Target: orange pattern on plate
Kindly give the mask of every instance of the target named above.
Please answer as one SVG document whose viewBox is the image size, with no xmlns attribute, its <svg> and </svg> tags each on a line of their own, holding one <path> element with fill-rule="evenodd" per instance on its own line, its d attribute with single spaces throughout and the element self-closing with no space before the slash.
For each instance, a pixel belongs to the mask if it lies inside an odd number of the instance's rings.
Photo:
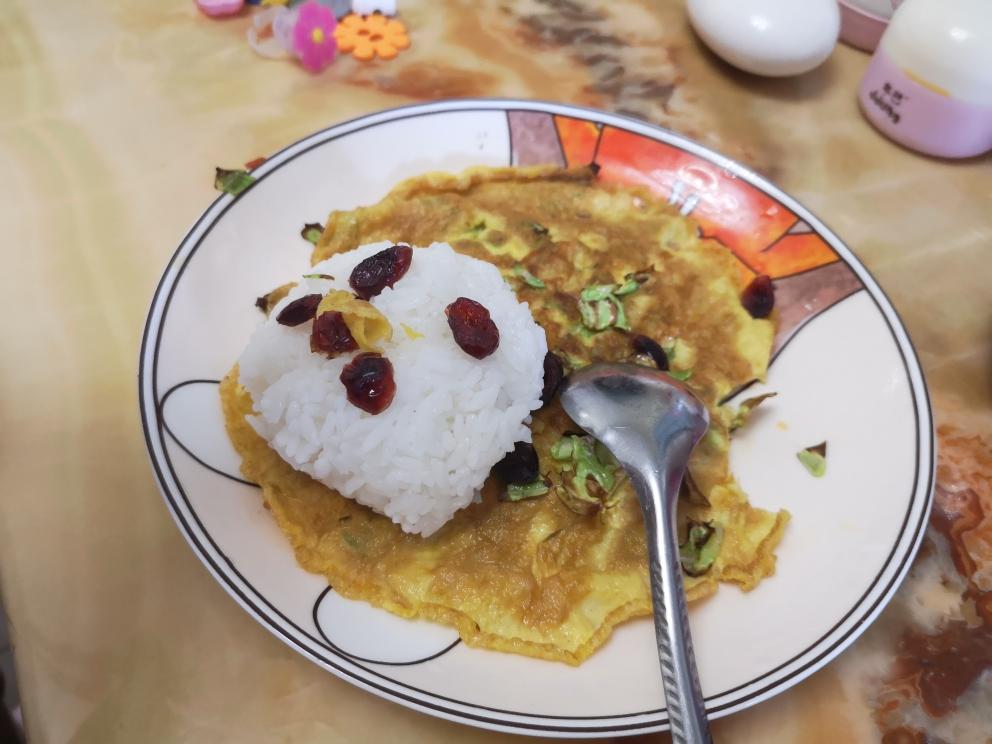
<svg viewBox="0 0 992 744">
<path fill-rule="evenodd" d="M 730 171 L 684 150 L 634 133 L 608 126 L 600 128 L 590 122 L 567 117 L 555 116 L 556 127 L 568 166 L 594 162 L 601 167 L 599 177 L 605 181 L 645 187 L 658 196 L 680 206 L 699 224 L 704 236 L 716 239 L 728 247 L 743 264 L 742 278 L 765 273 L 775 278 L 782 278 L 838 261 L 838 256 L 820 236 L 812 232 L 787 233 L 799 224 L 798 217 L 774 198 L 739 178 Z"/>
</svg>

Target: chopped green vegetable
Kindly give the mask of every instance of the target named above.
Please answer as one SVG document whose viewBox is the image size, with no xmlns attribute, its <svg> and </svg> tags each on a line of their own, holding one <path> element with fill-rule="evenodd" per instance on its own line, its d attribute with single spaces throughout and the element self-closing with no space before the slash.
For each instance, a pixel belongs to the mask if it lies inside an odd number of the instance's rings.
<svg viewBox="0 0 992 744">
<path fill-rule="evenodd" d="M 539 223 L 533 222 L 531 224 L 531 228 L 535 234 L 545 236 L 549 234 L 549 229 Z"/>
<path fill-rule="evenodd" d="M 633 280 L 629 280 L 619 285 L 618 285 L 614 293 L 617 296 L 624 296 L 633 293 L 640 287 L 639 283 Z"/>
<path fill-rule="evenodd" d="M 474 233 L 478 233 L 487 228 L 486 220 L 482 219 L 477 222 L 469 227 L 467 231 Z"/>
<path fill-rule="evenodd" d="M 571 461 L 568 465 L 562 466 L 563 477 L 562 488 L 555 490 L 558 496 L 568 508 L 579 513 L 585 513 L 589 510 L 583 504 L 610 507 L 615 503 L 610 499 L 620 482 L 617 477 L 619 465 L 606 448 L 588 436 L 566 435 L 556 444 L 552 451 L 552 456 L 559 460 L 566 459 L 556 455 L 556 448 L 559 455 L 563 455 L 568 447 L 568 457 Z M 570 473 L 567 477 L 563 473 Z"/>
<path fill-rule="evenodd" d="M 316 223 L 306 223 L 302 229 L 300 234 L 303 239 L 315 245 L 317 244 L 322 234 L 324 229 L 323 225 Z"/>
<path fill-rule="evenodd" d="M 627 331 L 631 331 L 631 327 L 626 315 L 622 301 L 617 296 L 610 298 L 615 305 L 616 317 L 613 324 L 616 328 Z"/>
<path fill-rule="evenodd" d="M 654 268 L 644 270 L 630 273 L 625 275 L 623 283 L 617 285 L 614 294 L 618 296 L 624 296 L 633 293 L 650 278 L 650 274 Z"/>
<path fill-rule="evenodd" d="M 581 292 L 579 299 L 589 301 L 596 301 L 610 298 L 614 292 L 614 285 L 610 284 L 604 284 L 602 285 L 594 285 L 584 288 Z"/>
<path fill-rule="evenodd" d="M 799 460 L 812 476 L 819 478 L 825 474 L 826 468 L 826 460 L 827 444 L 825 441 L 820 444 L 805 448 L 797 453 L 797 457 Z"/>
<path fill-rule="evenodd" d="M 597 323 L 595 327 L 598 329 L 605 329 L 613 325 L 617 318 L 617 312 L 614 303 L 606 300 L 596 301 L 596 317 Z"/>
<path fill-rule="evenodd" d="M 508 484 L 505 494 L 501 496 L 501 500 L 515 502 L 541 496 L 549 492 L 550 488 L 550 483 L 542 477 L 532 482 L 524 484 Z"/>
<path fill-rule="evenodd" d="M 595 306 L 590 302 L 580 300 L 578 304 L 581 319 L 584 325 L 589 328 L 596 328 L 597 324 L 597 318 Z"/>
<path fill-rule="evenodd" d="M 632 330 L 621 298 L 636 291 L 647 278 L 646 272 L 626 274 L 623 284 L 602 284 L 586 286 L 580 293 L 579 309 L 583 324 L 588 328 L 597 332 L 612 327 L 626 331 Z"/>
<path fill-rule="evenodd" d="M 225 193 L 235 196 L 239 195 L 247 189 L 257 180 L 245 170 L 241 169 L 234 169 L 232 170 L 224 169 L 217 167 L 215 175 L 214 188 Z"/>
<path fill-rule="evenodd" d="M 605 299 L 593 300 L 580 299 L 578 304 L 581 319 L 584 325 L 592 331 L 602 331 L 613 326 L 617 325 L 618 320 L 622 320 L 623 326 L 629 327 L 624 313 L 621 319 L 622 306 L 617 299 L 611 296 Z"/>
<path fill-rule="evenodd" d="M 573 449 L 572 437 L 568 436 L 564 436 L 551 446 L 550 453 L 555 460 L 571 460 Z"/>
<path fill-rule="evenodd" d="M 747 420 L 751 412 L 764 401 L 778 394 L 774 392 L 772 392 L 749 398 L 743 401 L 738 407 L 730 425 L 729 430 L 732 432 L 740 428 Z"/>
<path fill-rule="evenodd" d="M 521 264 L 517 264 L 513 270 L 515 275 L 522 279 L 525 284 L 536 289 L 544 289 L 546 286 L 544 282 L 529 271 Z"/>
<path fill-rule="evenodd" d="M 723 537 L 723 527 L 712 522 L 701 523 L 689 520 L 687 539 L 679 548 L 680 557 L 683 569 L 686 574 L 694 577 L 703 575 L 711 568 L 719 554 Z"/>
<path fill-rule="evenodd" d="M 672 377 L 683 382 L 689 379 L 692 375 L 692 369 L 688 369 L 686 370 L 670 370 L 666 373 Z"/>
</svg>

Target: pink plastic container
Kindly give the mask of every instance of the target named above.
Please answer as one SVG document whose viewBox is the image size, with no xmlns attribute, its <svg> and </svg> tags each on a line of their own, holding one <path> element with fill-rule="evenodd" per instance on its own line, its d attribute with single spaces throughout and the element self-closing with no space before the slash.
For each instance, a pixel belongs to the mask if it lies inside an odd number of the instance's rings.
<svg viewBox="0 0 992 744">
<path fill-rule="evenodd" d="M 871 61 L 859 91 L 859 99 L 863 112 L 872 124 L 892 139 L 908 147 L 930 155 L 953 158 L 974 156 L 992 150 L 992 0 L 906 0 L 895 13 Z"/>
<path fill-rule="evenodd" d="M 888 25 L 889 17 L 877 15 L 865 9 L 845 0 L 839 0 L 841 19 L 840 37 L 845 43 L 865 51 L 872 51 L 876 48 Z"/>
</svg>

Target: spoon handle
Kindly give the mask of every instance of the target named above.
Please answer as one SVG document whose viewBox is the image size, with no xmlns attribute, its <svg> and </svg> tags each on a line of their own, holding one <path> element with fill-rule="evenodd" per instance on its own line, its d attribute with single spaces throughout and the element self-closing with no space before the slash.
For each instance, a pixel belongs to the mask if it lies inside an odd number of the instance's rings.
<svg viewBox="0 0 992 744">
<path fill-rule="evenodd" d="M 708 744 L 712 742 L 694 658 L 687 612 L 687 605 L 682 579 L 676 532 L 676 499 L 668 494 L 677 494 L 683 473 L 660 473 L 656 470 L 631 477 L 642 507 L 647 538 L 650 577 L 658 651 L 672 735 L 674 744 Z"/>
</svg>

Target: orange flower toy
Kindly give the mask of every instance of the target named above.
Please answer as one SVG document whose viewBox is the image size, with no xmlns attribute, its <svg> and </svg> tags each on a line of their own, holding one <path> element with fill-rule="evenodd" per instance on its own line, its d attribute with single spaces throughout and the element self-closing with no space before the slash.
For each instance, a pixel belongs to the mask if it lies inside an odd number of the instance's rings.
<svg viewBox="0 0 992 744">
<path fill-rule="evenodd" d="M 343 53 L 351 53 L 357 60 L 368 61 L 376 57 L 386 60 L 396 57 L 399 51 L 408 48 L 410 44 L 405 26 L 397 19 L 388 19 L 379 13 L 363 17 L 354 13 L 344 17 L 334 30 L 334 35 L 337 41 L 338 50 Z"/>
</svg>

